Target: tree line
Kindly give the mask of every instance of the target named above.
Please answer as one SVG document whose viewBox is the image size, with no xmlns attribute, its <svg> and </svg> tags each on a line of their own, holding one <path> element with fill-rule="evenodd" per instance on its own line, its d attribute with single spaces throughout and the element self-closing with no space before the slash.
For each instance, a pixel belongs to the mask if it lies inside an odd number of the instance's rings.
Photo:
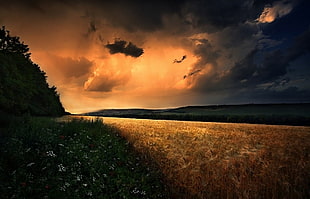
<svg viewBox="0 0 310 199">
<path fill-rule="evenodd" d="M 57 116 L 65 114 L 65 111 L 60 101 L 60 98 L 55 86 L 49 86 L 46 79 L 47 79 L 46 73 L 40 69 L 38 65 L 32 62 L 30 58 L 31 54 L 27 45 L 20 41 L 20 38 L 15 36 L 11 36 L 9 31 L 3 26 L 0 30 L 0 112 L 16 115 L 25 115 L 23 114 L 41 116 Z"/>
</svg>

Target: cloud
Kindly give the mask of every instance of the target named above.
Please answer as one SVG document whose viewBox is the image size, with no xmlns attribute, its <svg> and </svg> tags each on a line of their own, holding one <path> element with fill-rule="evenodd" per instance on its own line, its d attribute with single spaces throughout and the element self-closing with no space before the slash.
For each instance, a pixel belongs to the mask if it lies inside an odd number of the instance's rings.
<svg viewBox="0 0 310 199">
<path fill-rule="evenodd" d="M 257 20 L 260 23 L 270 23 L 277 19 L 278 18 L 280 18 L 288 14 L 292 11 L 293 7 L 293 3 L 289 1 L 285 0 L 281 1 L 277 1 L 275 2 L 271 5 L 267 5 Z"/>
<path fill-rule="evenodd" d="M 309 102 L 310 95 L 310 91 L 308 90 L 303 90 L 298 88 L 298 87 L 293 86 L 281 90 L 267 89 L 255 89 L 255 92 L 244 91 L 242 92 L 237 92 L 233 94 L 230 96 L 230 100 L 237 100 L 235 101 L 242 99 L 244 103 L 254 102 L 265 103 L 296 103 Z"/>
<path fill-rule="evenodd" d="M 306 32 L 293 42 L 293 38 L 302 31 L 299 24 L 308 24 L 300 16 L 297 20 L 293 17 L 297 12 L 299 7 L 293 12 L 298 2 L 306 2 L 307 0 L 176 0 L 167 1 L 119 0 L 112 1 L 92 0 L 88 1 L 78 0 L 38 0 L 24 1 L 12 0 L 0 2 L 0 21 L 11 31 L 12 35 L 18 35 L 30 48 L 34 59 L 47 73 L 49 81 L 57 86 L 68 106 L 79 106 L 81 99 L 91 99 L 91 103 L 84 103 L 93 106 L 105 106 L 111 103 L 115 106 L 124 105 L 124 99 L 132 101 L 125 106 L 152 104 L 152 106 L 175 106 L 174 102 L 183 103 L 229 103 L 230 99 L 237 100 L 238 96 L 245 99 L 268 95 L 276 97 L 299 93 L 310 86 L 300 87 L 310 82 L 305 72 L 308 68 L 309 58 L 303 61 L 304 66 L 298 68 L 300 58 L 309 52 L 309 33 Z M 177 58 L 183 64 L 173 64 L 171 58 Z M 289 28 L 296 21 L 296 28 Z M 196 98 L 189 97 L 184 100 L 186 96 L 196 96 Z M 284 28 L 275 30 L 279 25 Z M 180 55 L 186 55 L 186 61 Z M 132 59 L 125 56 L 129 56 L 140 59 Z M 270 23 L 281 18 L 277 23 Z M 165 95 L 165 99 L 158 96 Z M 174 93 L 180 94 L 177 98 Z"/>
<path fill-rule="evenodd" d="M 256 48 L 251 51 L 242 59 L 233 65 L 227 70 L 219 70 L 211 75 L 209 74 L 202 74 L 198 76 L 193 87 L 193 90 L 203 93 L 232 93 L 229 95 L 231 99 L 235 98 L 251 100 L 261 100 L 265 97 L 266 101 L 271 100 L 281 99 L 281 96 L 289 100 L 298 99 L 306 99 L 305 97 L 309 96 L 309 91 L 303 90 L 291 84 L 297 77 L 291 76 L 290 77 L 288 69 L 294 61 L 310 53 L 310 47 L 307 45 L 310 41 L 310 31 L 308 30 L 299 35 L 289 47 L 281 50 L 277 49 L 270 51 L 261 51 L 260 49 Z M 303 96 L 302 92 L 307 92 Z"/>
<path fill-rule="evenodd" d="M 105 72 L 100 74 L 96 74 L 96 73 L 92 76 L 90 76 L 88 80 L 84 83 L 84 89 L 87 91 L 106 92 L 110 92 L 115 88 L 119 86 L 121 86 L 127 83 L 130 78 L 130 74 L 120 73 L 116 73 L 108 71 Z"/>
<path fill-rule="evenodd" d="M 184 7 L 182 12 L 185 17 L 186 15 L 186 22 L 192 26 L 196 29 L 200 29 L 204 31 L 209 33 L 216 32 L 222 30 L 227 27 L 237 25 L 243 23 L 247 21 L 255 20 L 260 12 L 264 5 L 264 1 L 242 0 L 233 0 L 229 1 L 223 0 L 219 0 L 215 1 L 211 0 L 196 0 L 194 1 L 188 1 Z"/>
<path fill-rule="evenodd" d="M 113 44 L 108 44 L 104 46 L 109 49 L 110 54 L 114 54 L 119 53 L 125 54 L 127 56 L 138 57 L 142 55 L 144 51 L 143 50 L 143 49 L 138 47 L 132 43 L 130 41 L 127 45 L 127 42 L 123 40 L 115 40 Z"/>
<path fill-rule="evenodd" d="M 149 1 L 138 0 L 128 1 L 124 0 L 108 1 L 97 0 L 87 1 L 83 1 L 81 0 L 76 2 L 83 7 L 85 7 L 92 11 L 92 15 L 98 18 L 103 18 L 107 20 L 106 22 L 110 25 L 117 28 L 121 27 L 129 32 L 134 32 L 141 31 L 150 32 L 162 29 L 163 25 L 163 16 L 173 14 L 179 13 L 183 4 L 184 0 L 160 1 L 151 0 Z M 65 0 L 68 2 L 69 0 Z"/>
<path fill-rule="evenodd" d="M 76 59 L 71 57 L 62 57 L 54 55 L 49 55 L 49 58 L 51 62 L 51 64 L 54 69 L 59 71 L 63 76 L 67 78 L 74 77 L 76 78 L 89 74 L 94 63 L 86 58 L 84 57 L 80 57 Z"/>
</svg>

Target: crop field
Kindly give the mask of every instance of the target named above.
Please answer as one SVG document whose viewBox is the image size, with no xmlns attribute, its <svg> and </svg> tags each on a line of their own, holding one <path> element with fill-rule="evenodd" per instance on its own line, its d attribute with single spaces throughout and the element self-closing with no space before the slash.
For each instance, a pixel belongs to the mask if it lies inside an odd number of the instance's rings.
<svg viewBox="0 0 310 199">
<path fill-rule="evenodd" d="M 118 128 L 122 136 L 126 138 L 135 148 L 135 149 L 156 162 L 166 177 L 166 182 L 171 188 L 175 198 L 310 198 L 310 127 L 303 127 L 243 124 L 221 123 L 191 122 L 156 120 L 109 118 L 104 118 L 104 123 L 112 125 Z"/>
</svg>

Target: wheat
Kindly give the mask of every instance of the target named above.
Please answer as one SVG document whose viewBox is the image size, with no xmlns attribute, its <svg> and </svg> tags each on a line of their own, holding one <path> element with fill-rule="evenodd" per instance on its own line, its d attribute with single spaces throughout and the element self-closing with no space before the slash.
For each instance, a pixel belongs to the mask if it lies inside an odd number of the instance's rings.
<svg viewBox="0 0 310 199">
<path fill-rule="evenodd" d="M 202 198 L 305 198 L 310 196 L 309 190 L 310 168 L 310 127 L 241 124 L 193 122 L 133 119 L 109 118 L 104 118 L 104 122 L 118 128 L 121 134 L 134 146 L 136 150 L 149 157 L 157 163 L 166 177 L 167 181 L 176 192 L 182 193 L 183 198 L 193 197 Z"/>
</svg>

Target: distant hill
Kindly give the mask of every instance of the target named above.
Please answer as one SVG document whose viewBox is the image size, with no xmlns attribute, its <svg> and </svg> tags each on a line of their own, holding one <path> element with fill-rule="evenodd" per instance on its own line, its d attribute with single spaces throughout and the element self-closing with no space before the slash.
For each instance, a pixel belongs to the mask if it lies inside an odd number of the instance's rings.
<svg viewBox="0 0 310 199">
<path fill-rule="evenodd" d="M 0 115 L 12 114 L 13 115 L 25 115 L 23 114 L 41 116 L 57 116 L 64 115 L 65 111 L 61 103 L 55 86 L 50 87 L 46 80 L 46 74 L 41 70 L 39 66 L 31 61 L 28 46 L 19 41 L 19 37 L 12 37 L 9 33 L 3 26 L 0 30 Z"/>
<path fill-rule="evenodd" d="M 223 105 L 201 106 L 190 106 L 168 109 L 105 109 L 94 112 L 82 114 L 85 115 L 94 116 L 115 117 L 134 118 L 157 119 L 178 120 L 193 121 L 216 122 L 252 123 L 267 124 L 297 125 L 303 125 L 310 126 L 310 103 L 301 103 L 299 104 L 254 104 L 232 105 Z"/>
</svg>

